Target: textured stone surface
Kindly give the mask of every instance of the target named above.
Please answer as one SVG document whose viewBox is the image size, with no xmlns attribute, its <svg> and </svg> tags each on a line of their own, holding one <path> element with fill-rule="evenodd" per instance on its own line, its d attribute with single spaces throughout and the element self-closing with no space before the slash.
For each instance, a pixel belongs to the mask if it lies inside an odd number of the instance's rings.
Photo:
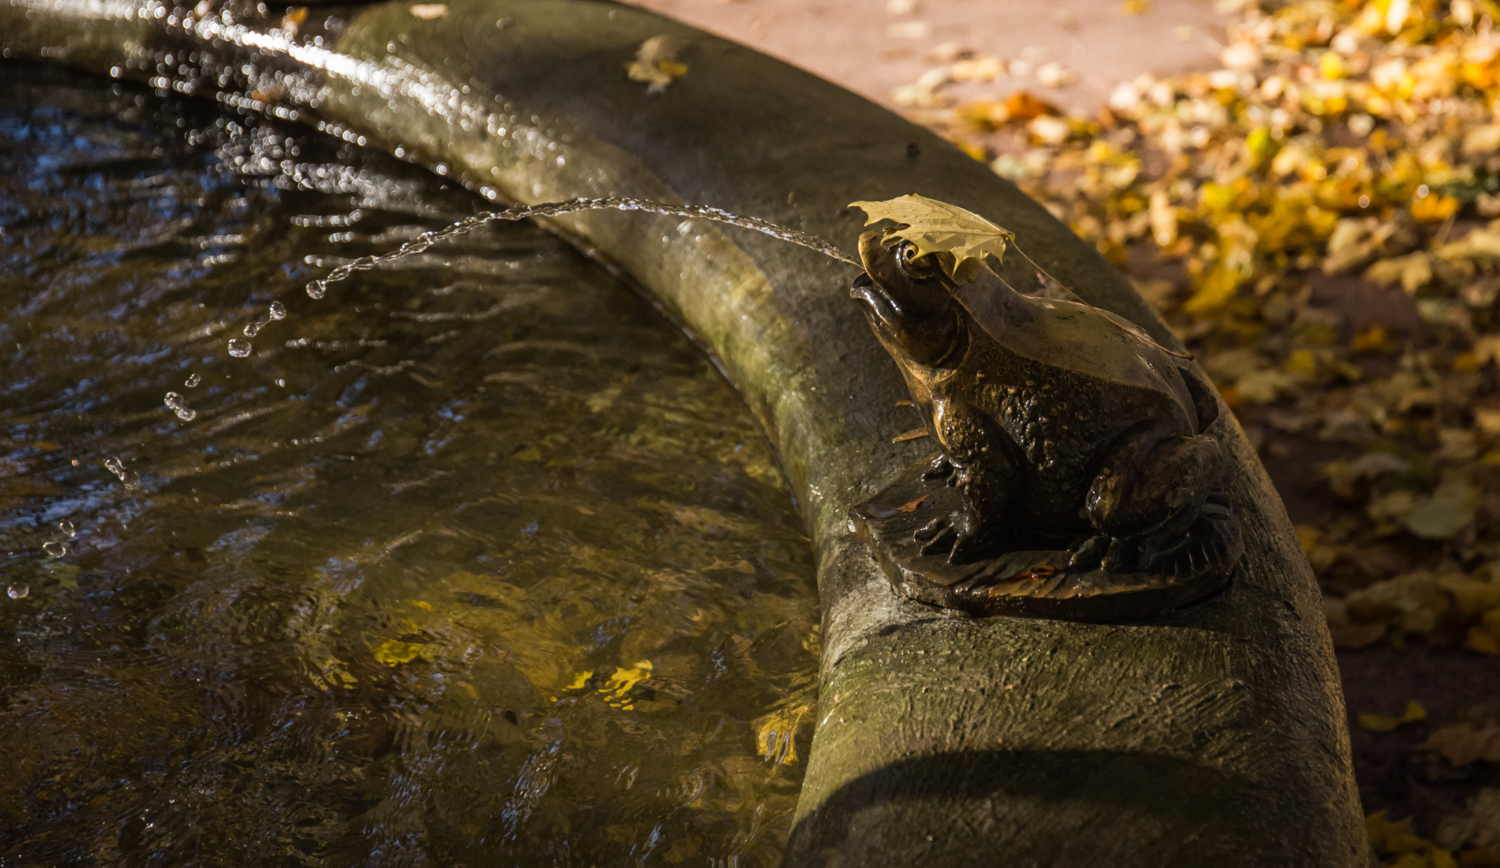
<svg viewBox="0 0 1500 868">
<path fill-rule="evenodd" d="M 1269 480 L 1227 411 L 1214 428 L 1233 456 L 1229 493 L 1243 521 L 1247 554 L 1227 592 L 1156 621 L 1111 626 L 1014 619 L 975 620 L 899 600 L 845 519 L 849 506 L 870 496 L 931 447 L 889 438 L 914 426 L 898 374 L 846 294 L 851 268 L 770 239 L 710 224 L 597 212 L 559 221 L 561 228 L 644 287 L 713 354 L 763 423 L 779 452 L 817 546 L 825 620 L 820 716 L 787 864 L 896 865 L 1365 865 L 1367 860 L 1334 661 L 1313 578 Z M 1041 207 L 932 134 L 819 79 L 738 46 L 632 8 L 584 0 L 453 0 L 442 18 L 416 19 L 402 3 L 338 9 L 304 27 L 303 38 L 326 33 L 324 49 L 310 50 L 219 26 L 127 17 L 111 28 L 88 20 L 118 7 L 84 3 L 2 0 L 0 30 L 7 49 L 146 78 L 165 51 L 192 48 L 197 61 L 242 92 L 275 80 L 304 120 L 316 115 L 429 164 L 492 197 L 532 202 L 588 195 L 633 195 L 714 205 L 824 235 L 853 251 L 862 218 L 845 203 L 917 192 L 973 210 L 1012 230 L 1030 255 L 1084 299 L 1132 319 L 1169 345 L 1172 337 L 1117 272 Z M 655 95 L 623 73 L 641 41 L 664 32 L 680 36 L 689 73 Z M 1012 267 L 1012 283 L 1029 286 L 1025 271 Z"/>
</svg>

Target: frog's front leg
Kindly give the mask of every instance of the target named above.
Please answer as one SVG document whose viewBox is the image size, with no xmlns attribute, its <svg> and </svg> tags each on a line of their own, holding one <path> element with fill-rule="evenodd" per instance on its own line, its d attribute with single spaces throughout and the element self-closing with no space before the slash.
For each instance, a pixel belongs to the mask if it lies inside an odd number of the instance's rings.
<svg viewBox="0 0 1500 868">
<path fill-rule="evenodd" d="M 1109 571 L 1151 570 L 1182 547 L 1208 496 L 1222 483 L 1223 455 L 1216 439 L 1201 435 L 1181 435 L 1165 423 L 1145 423 L 1123 437 L 1103 463 L 1085 499 L 1085 511 L 1098 535 L 1080 547 L 1072 559 L 1076 567 L 1098 562 Z"/>
<path fill-rule="evenodd" d="M 1005 434 L 990 417 L 963 403 L 945 401 L 934 404 L 933 426 L 944 451 L 929 474 L 935 476 L 947 475 L 949 484 L 958 488 L 962 495 L 962 509 L 951 515 L 937 518 L 916 532 L 915 538 L 922 543 L 921 552 L 926 555 L 947 553 L 950 563 L 960 563 L 981 557 L 996 540 L 1010 513 L 1016 488 L 1017 470 L 1006 446 Z"/>
</svg>

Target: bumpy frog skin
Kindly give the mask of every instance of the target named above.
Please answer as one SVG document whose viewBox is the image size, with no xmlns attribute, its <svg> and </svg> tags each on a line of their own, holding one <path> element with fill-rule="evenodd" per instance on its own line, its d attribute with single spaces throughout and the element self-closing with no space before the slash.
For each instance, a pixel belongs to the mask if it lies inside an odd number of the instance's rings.
<svg viewBox="0 0 1500 868">
<path fill-rule="evenodd" d="M 1218 441 L 1203 433 L 1219 412 L 1210 384 L 1123 319 L 1083 303 L 1024 296 L 983 266 L 954 281 L 931 255 L 914 259 L 912 245 L 877 230 L 862 235 L 859 248 L 867 274 L 856 279 L 850 293 L 862 306 L 877 337 L 902 370 L 913 401 L 943 451 L 926 473 L 926 479 L 945 478 L 962 492 L 963 509 L 932 521 L 915 533 L 925 555 L 946 553 L 951 563 L 969 562 L 1040 539 L 1052 540 L 1071 550 L 1071 566 L 1123 572 L 1152 570 L 1180 551 L 1207 498 L 1219 487 L 1224 461 Z"/>
</svg>

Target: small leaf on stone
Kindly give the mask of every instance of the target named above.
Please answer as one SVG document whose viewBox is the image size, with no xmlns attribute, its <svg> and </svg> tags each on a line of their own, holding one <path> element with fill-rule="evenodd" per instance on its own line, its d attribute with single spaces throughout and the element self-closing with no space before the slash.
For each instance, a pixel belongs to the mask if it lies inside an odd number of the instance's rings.
<svg viewBox="0 0 1500 868">
<path fill-rule="evenodd" d="M 688 73 L 688 67 L 676 58 L 683 46 L 681 40 L 670 35 L 662 34 L 646 40 L 639 46 L 635 60 L 625 66 L 629 78 L 633 81 L 649 83 L 648 93 L 660 93 L 676 79 Z"/>
</svg>

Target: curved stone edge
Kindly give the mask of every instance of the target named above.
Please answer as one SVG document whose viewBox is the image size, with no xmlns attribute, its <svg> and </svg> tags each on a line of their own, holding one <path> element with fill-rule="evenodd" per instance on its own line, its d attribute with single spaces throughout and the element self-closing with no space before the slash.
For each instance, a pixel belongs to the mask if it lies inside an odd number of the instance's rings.
<svg viewBox="0 0 1500 868">
<path fill-rule="evenodd" d="M 776 242 L 699 223 L 591 213 L 558 221 L 559 228 L 644 287 L 708 349 L 757 414 L 780 454 L 818 550 L 825 637 L 819 717 L 787 863 L 861 865 L 1366 865 L 1365 837 L 1352 777 L 1342 698 L 1315 582 L 1265 472 L 1227 412 L 1215 430 L 1235 459 L 1228 492 L 1243 522 L 1247 553 L 1227 593 L 1155 620 L 1115 626 L 954 615 L 898 598 L 844 518 L 848 508 L 883 487 L 926 448 L 888 439 L 911 426 L 900 379 L 845 296 L 848 268 Z M 285 86 L 285 105 L 257 106 L 404 153 L 493 198 L 528 202 L 606 194 L 680 199 L 774 220 L 854 246 L 861 222 L 845 203 L 918 192 L 980 212 L 1016 232 L 1022 248 L 1083 298 L 1132 319 L 1169 344 L 1173 338 L 1118 273 L 1037 204 L 934 135 L 823 81 L 747 49 L 633 8 L 588 0 L 454 0 L 439 20 L 416 20 L 402 3 L 323 9 L 295 40 L 266 24 L 240 27 L 194 20 L 153 0 L 0 0 L 0 39 L 7 51 L 160 82 L 188 93 L 213 87 L 162 62 L 164 51 L 189 49 L 203 68 L 233 71 L 228 102 L 273 83 Z M 664 32 L 681 37 L 689 73 L 657 95 L 622 74 L 641 41 Z"/>
</svg>

